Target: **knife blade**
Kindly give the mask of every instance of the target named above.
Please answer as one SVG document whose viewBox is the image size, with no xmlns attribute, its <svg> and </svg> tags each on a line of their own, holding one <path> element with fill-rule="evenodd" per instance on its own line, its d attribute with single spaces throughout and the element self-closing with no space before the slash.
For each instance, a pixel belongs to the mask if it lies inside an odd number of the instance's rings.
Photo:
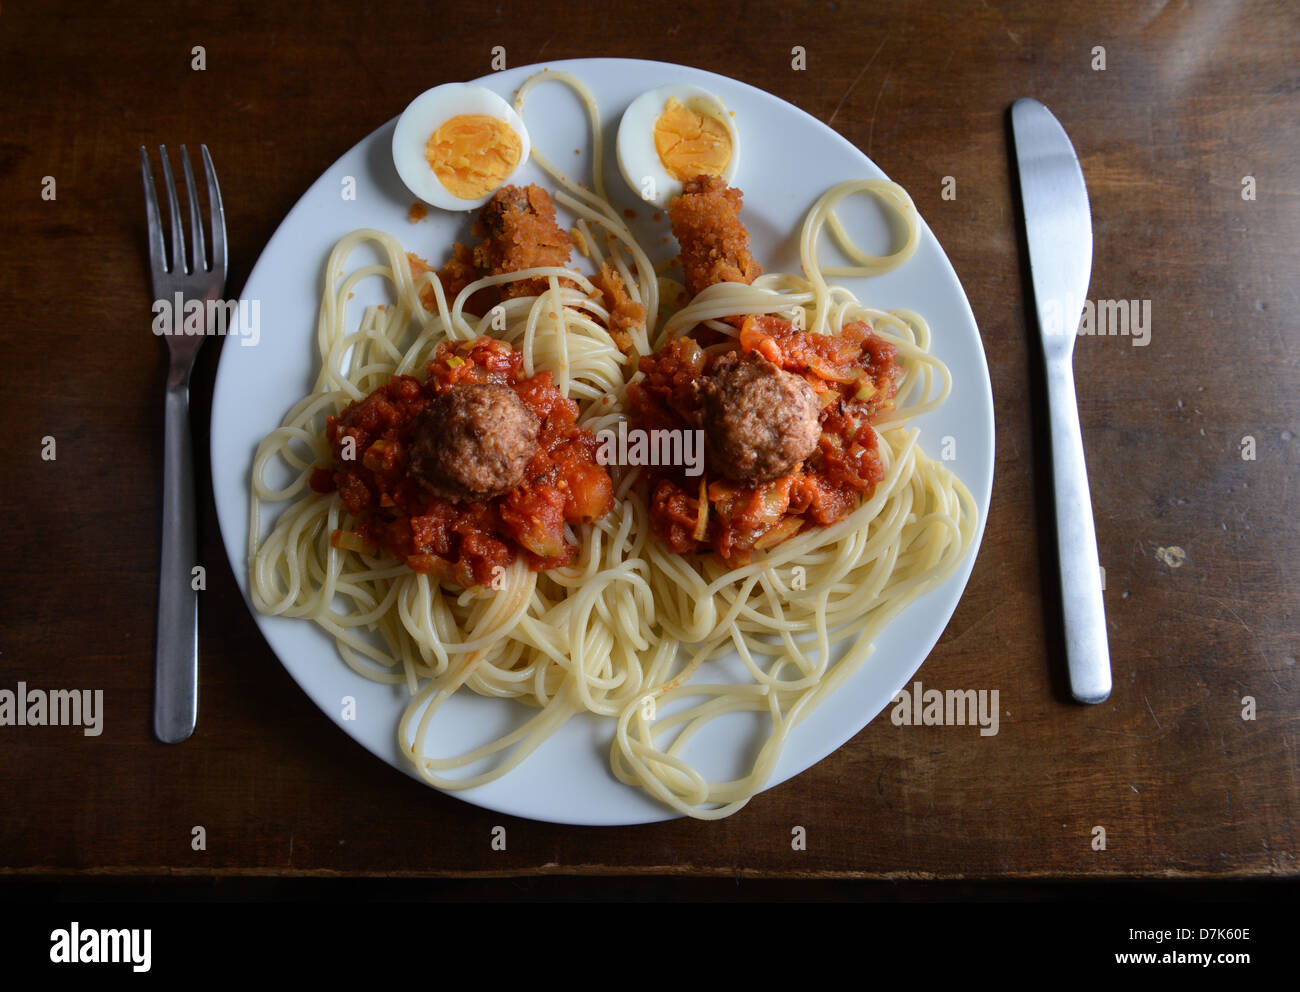
<svg viewBox="0 0 1300 992">
<path fill-rule="evenodd" d="M 1019 99 L 1012 105 L 1011 120 L 1037 322 L 1043 344 L 1054 494 L 1056 543 L 1058 552 L 1066 653 L 1071 693 L 1079 703 L 1100 703 L 1108 697 L 1112 683 L 1097 544 L 1072 369 L 1072 356 L 1077 327 L 1090 280 L 1093 243 L 1090 207 L 1081 166 L 1065 130 L 1046 107 L 1032 99 Z"/>
</svg>

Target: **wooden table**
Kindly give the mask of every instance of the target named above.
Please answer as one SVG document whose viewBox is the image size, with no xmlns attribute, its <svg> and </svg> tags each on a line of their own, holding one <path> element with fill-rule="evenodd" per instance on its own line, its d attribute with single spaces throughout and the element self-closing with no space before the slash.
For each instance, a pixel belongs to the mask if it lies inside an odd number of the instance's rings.
<svg viewBox="0 0 1300 992">
<path fill-rule="evenodd" d="M 106 726 L 98 738 L 71 727 L 0 727 L 0 871 L 14 880 L 93 875 L 668 875 L 820 880 L 1296 876 L 1300 851 L 1298 568 L 1297 249 L 1300 10 L 1285 4 L 821 4 L 814 10 L 761 1 L 737 18 L 670 5 L 456 6 L 454 16 L 392 3 L 286 13 L 258 4 L 227 16 L 220 6 L 6 4 L 0 15 L 3 218 L 0 307 L 6 374 L 0 404 L 5 469 L 0 687 L 103 688 Z M 512 65 L 587 56 L 641 57 L 697 65 L 759 86 L 829 123 L 907 187 L 960 274 L 983 333 L 997 405 L 997 459 L 991 514 L 968 591 L 920 675 L 927 688 L 998 688 L 1003 717 L 993 738 L 968 727 L 898 727 L 882 716 L 830 758 L 720 823 L 681 821 L 623 829 L 572 828 L 501 817 L 425 788 L 366 754 L 319 712 L 279 666 L 244 606 L 218 535 L 206 462 L 210 395 L 220 348 L 205 347 L 193 381 L 203 553 L 201 726 L 189 743 L 164 747 L 150 733 L 160 502 L 164 349 L 152 338 L 137 146 L 208 142 L 225 188 L 233 292 L 299 194 L 338 156 L 428 85 L 483 75 L 498 44 Z M 1068 128 L 1088 179 L 1096 236 L 1092 299 L 1150 301 L 1149 336 L 1081 337 L 1074 361 L 1102 563 L 1115 690 L 1103 706 L 1075 706 L 1064 691 L 1045 518 L 1044 441 L 1031 416 L 1031 352 L 1009 173 L 1006 109 L 1026 94 L 1044 101 Z M 507 826 L 508 850 L 493 851 L 490 830 Z M 792 850 L 793 826 L 806 828 L 807 850 Z M 792 70 L 792 48 L 805 46 L 807 69 Z M 205 827 L 206 850 L 192 849 L 193 827 Z"/>
</svg>

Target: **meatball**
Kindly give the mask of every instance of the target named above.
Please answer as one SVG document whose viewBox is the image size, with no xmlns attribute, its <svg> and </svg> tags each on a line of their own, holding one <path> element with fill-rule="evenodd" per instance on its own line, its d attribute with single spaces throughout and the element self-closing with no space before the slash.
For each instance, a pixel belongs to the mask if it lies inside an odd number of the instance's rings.
<svg viewBox="0 0 1300 992">
<path fill-rule="evenodd" d="M 510 387 L 493 384 L 457 384 L 440 394 L 423 409 L 413 423 L 409 460 L 409 472 L 434 495 L 454 500 L 485 500 L 508 493 L 524 480 L 526 468 L 537 450 L 541 422 Z"/>
<path fill-rule="evenodd" d="M 702 417 L 713 469 L 735 482 L 753 484 L 771 481 L 793 471 L 801 462 L 816 450 L 820 434 L 820 405 L 815 391 L 804 379 L 774 365 L 755 351 L 743 356 L 732 352 L 717 359 L 711 374 L 698 380 Z"/>
</svg>

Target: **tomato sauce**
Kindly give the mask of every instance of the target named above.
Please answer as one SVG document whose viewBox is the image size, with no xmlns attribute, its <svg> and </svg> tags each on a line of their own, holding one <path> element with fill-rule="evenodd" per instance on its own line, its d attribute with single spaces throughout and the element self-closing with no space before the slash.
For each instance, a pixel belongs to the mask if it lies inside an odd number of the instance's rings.
<svg viewBox="0 0 1300 992">
<path fill-rule="evenodd" d="M 847 323 L 839 336 L 797 331 L 788 320 L 770 315 L 728 319 L 740 327 L 739 342 L 744 353 L 755 350 L 782 369 L 805 378 L 822 399 L 821 432 L 817 450 L 790 474 L 766 483 L 744 486 L 721 477 L 710 483 L 707 459 L 704 479 L 687 477 L 681 468 L 657 468 L 651 478 L 650 520 L 658 540 L 676 553 L 712 552 L 736 564 L 747 562 L 753 551 L 771 547 L 812 526 L 826 526 L 844 518 L 861 500 L 869 498 L 884 474 L 872 421 L 892 407 L 903 372 L 897 361 L 897 348 L 874 334 L 865 322 Z M 701 407 L 692 383 L 711 371 L 713 360 L 691 338 L 678 338 L 638 363 L 645 378 L 627 388 L 632 419 L 643 429 L 693 430 L 701 425 Z"/>
<path fill-rule="evenodd" d="M 483 336 L 472 341 L 440 344 L 423 381 L 408 375 L 394 375 L 386 384 L 327 419 L 326 437 L 334 456 L 333 465 L 314 469 L 309 484 L 318 493 L 338 492 L 347 510 L 358 520 L 354 530 L 336 530 L 332 536 L 334 546 L 374 555 L 382 550 L 414 570 L 466 587 L 487 585 L 522 552 L 530 568 L 539 571 L 573 562 L 579 549 L 564 540 L 564 525 L 586 523 L 603 516 L 612 507 L 612 482 L 605 468 L 596 462 L 596 437 L 577 425 L 578 407 L 554 386 L 549 370 L 521 379 L 522 355 L 502 341 Z M 524 482 L 507 494 L 485 501 L 454 501 L 431 495 L 407 469 L 414 419 L 435 396 L 457 383 L 493 383 L 511 388 L 536 415 L 541 425 L 538 449 L 527 468 Z"/>
</svg>

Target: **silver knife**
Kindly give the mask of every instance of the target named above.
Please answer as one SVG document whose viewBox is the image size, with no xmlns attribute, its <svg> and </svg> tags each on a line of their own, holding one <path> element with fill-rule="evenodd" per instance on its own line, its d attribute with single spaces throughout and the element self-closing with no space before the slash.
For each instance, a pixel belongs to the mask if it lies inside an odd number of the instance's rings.
<svg viewBox="0 0 1300 992">
<path fill-rule="evenodd" d="M 1081 435 L 1072 366 L 1072 352 L 1090 278 L 1093 243 L 1089 201 L 1079 160 L 1064 129 L 1046 107 L 1033 99 L 1020 99 L 1012 106 L 1011 117 L 1037 319 L 1045 357 L 1057 539 L 1067 661 L 1072 695 L 1081 703 L 1100 703 L 1108 697 L 1112 684 L 1095 529 Z"/>
</svg>

